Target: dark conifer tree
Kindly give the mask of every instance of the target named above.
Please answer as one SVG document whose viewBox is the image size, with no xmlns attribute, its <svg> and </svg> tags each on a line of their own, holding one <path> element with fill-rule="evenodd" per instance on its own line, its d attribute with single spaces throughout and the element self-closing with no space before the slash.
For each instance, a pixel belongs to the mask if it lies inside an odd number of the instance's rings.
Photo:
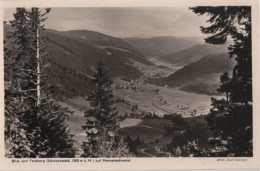
<svg viewBox="0 0 260 171">
<path fill-rule="evenodd" d="M 17 8 L 14 16 L 14 20 L 10 22 L 13 28 L 13 32 L 9 36 L 10 46 L 6 57 L 12 58 L 12 62 L 7 65 L 12 67 L 13 74 L 10 76 L 12 81 L 8 93 L 5 100 L 6 106 L 5 116 L 9 119 L 9 115 L 17 116 L 17 122 L 21 122 L 19 125 L 15 125 L 13 121 L 6 122 L 6 135 L 10 135 L 9 126 L 19 126 L 12 129 L 14 130 L 20 129 L 24 130 L 22 135 L 25 140 L 21 143 L 17 142 L 17 138 L 6 137 L 6 147 L 12 146 L 6 155 L 9 157 L 73 157 L 75 152 L 73 145 L 72 137 L 68 131 L 65 118 L 68 113 L 66 109 L 61 108 L 58 104 L 51 100 L 47 94 L 48 90 L 44 83 L 48 81 L 44 79 L 44 64 L 41 62 L 44 55 L 43 43 L 40 32 L 44 29 L 44 25 L 41 24 L 46 20 L 45 15 L 51 10 L 46 8 L 45 12 L 39 11 L 37 7 L 30 10 L 23 8 Z M 23 147 L 24 143 L 27 146 Z"/>
<path fill-rule="evenodd" d="M 229 51 L 230 57 L 235 57 L 236 63 L 235 67 L 234 67 L 232 76 L 229 81 L 228 74 L 223 74 L 221 78 L 221 84 L 219 88 L 220 91 L 230 92 L 229 99 L 230 103 L 223 99 L 221 100 L 212 99 L 212 105 L 213 107 L 206 119 L 212 131 L 213 135 L 209 141 L 211 149 L 199 151 L 198 148 L 195 153 L 199 156 L 253 156 L 252 143 L 252 47 L 251 40 L 252 42 L 251 27 L 251 7 L 247 6 L 222 6 L 218 7 L 195 7 L 190 9 L 195 13 L 201 15 L 207 14 L 211 17 L 208 21 L 211 25 L 208 27 L 201 27 L 202 32 L 206 34 L 212 34 L 204 40 L 211 44 L 221 44 L 225 43 L 229 35 L 233 40 L 233 44 L 228 47 Z M 192 147 L 193 150 L 197 148 Z"/>
<path fill-rule="evenodd" d="M 6 40 L 4 40 L 4 79 L 5 83 L 4 87 L 5 93 L 5 125 L 4 129 L 6 156 L 9 157 L 18 157 L 29 156 L 31 152 L 30 148 L 31 146 L 29 141 L 26 135 L 26 132 L 24 128 L 25 126 L 23 122 L 19 122 L 22 114 L 25 110 L 25 106 L 21 103 L 17 103 L 17 101 L 14 101 L 14 96 L 17 92 L 15 88 L 12 85 L 11 81 L 13 82 L 14 61 L 12 53 L 8 50 L 6 43 Z M 9 36 L 5 35 L 5 39 Z M 3 23 L 6 24 L 6 22 Z"/>
<path fill-rule="evenodd" d="M 213 34 L 205 39 L 206 43 L 214 44 L 224 44 L 227 40 L 228 36 L 231 36 L 235 43 L 229 46 L 229 53 L 230 57 L 234 57 L 237 62 L 233 70 L 232 80 L 235 88 L 232 89 L 231 96 L 231 100 L 234 102 L 244 102 L 242 103 L 252 102 L 252 46 L 251 23 L 251 7 L 247 6 L 229 6 L 227 7 L 223 6 L 218 7 L 195 7 L 190 9 L 197 14 L 202 15 L 206 14 L 210 15 L 210 19 L 207 21 L 212 24 L 208 27 L 201 27 L 201 31 L 206 34 Z"/>
<path fill-rule="evenodd" d="M 119 157 L 128 156 L 132 155 L 128 151 L 128 149 L 120 136 L 118 136 L 119 125 L 117 121 L 118 116 L 118 112 L 116 110 L 112 87 L 111 88 L 112 81 L 109 77 L 108 72 L 104 68 L 103 64 L 100 62 L 98 67 L 97 72 L 94 76 L 93 82 L 95 86 L 94 91 L 88 96 L 87 100 L 90 102 L 91 108 L 90 110 L 86 111 L 85 116 L 87 120 L 86 123 L 87 130 L 86 131 L 87 136 L 86 137 L 86 141 L 84 142 L 82 147 L 84 152 L 82 156 L 85 157 Z"/>
<path fill-rule="evenodd" d="M 226 93 L 226 100 L 228 104 L 229 101 L 229 95 L 231 88 L 231 80 L 229 75 L 228 72 L 225 72 L 221 75 L 220 80 L 221 84 L 218 88 L 217 91 L 221 93 Z"/>
</svg>

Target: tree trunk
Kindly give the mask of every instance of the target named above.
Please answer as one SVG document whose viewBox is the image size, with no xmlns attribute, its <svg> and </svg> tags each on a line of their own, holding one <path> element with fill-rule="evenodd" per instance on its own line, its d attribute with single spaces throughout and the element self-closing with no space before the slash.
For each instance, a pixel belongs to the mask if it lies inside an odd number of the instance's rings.
<svg viewBox="0 0 260 171">
<path fill-rule="evenodd" d="M 36 28 L 37 26 L 36 31 L 36 51 L 37 67 L 37 106 L 39 106 L 41 102 L 41 98 L 40 85 L 40 59 L 39 44 L 39 35 L 38 20 L 37 22 L 38 18 L 38 9 L 37 7 L 35 11 L 36 13 Z"/>
<path fill-rule="evenodd" d="M 227 102 L 228 104 L 229 100 L 228 95 L 229 97 L 228 92 L 226 92 L 226 96 Z"/>
</svg>

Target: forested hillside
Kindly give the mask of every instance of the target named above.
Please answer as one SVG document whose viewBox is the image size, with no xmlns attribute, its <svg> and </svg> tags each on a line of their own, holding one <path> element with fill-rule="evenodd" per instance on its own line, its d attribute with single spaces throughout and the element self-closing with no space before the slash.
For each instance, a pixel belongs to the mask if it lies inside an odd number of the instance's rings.
<svg viewBox="0 0 260 171">
<path fill-rule="evenodd" d="M 46 49 L 48 54 L 45 59 L 47 63 L 49 63 L 50 78 L 52 84 L 60 87 L 65 90 L 66 94 L 69 96 L 86 94 L 91 87 L 91 78 L 100 60 L 104 63 L 104 67 L 108 69 L 109 74 L 113 77 L 115 76 L 127 79 L 137 79 L 142 73 L 131 65 L 136 61 L 141 63 L 144 65 L 154 65 L 145 59 L 143 55 L 142 55 L 129 45 L 122 40 L 101 34 L 96 32 L 84 31 L 77 31 L 61 32 L 53 30 L 44 30 L 43 36 L 47 37 L 47 44 Z M 5 32 L 10 31 L 10 26 L 5 24 Z"/>
<path fill-rule="evenodd" d="M 191 63 L 185 66 L 181 69 L 175 72 L 175 73 L 164 79 L 163 83 L 173 87 L 180 87 L 185 90 L 197 92 L 202 93 L 212 94 L 217 93 L 216 91 L 216 87 L 218 86 L 220 82 L 219 78 L 221 74 L 222 73 L 226 71 L 231 72 L 233 67 L 234 67 L 234 61 L 230 59 L 226 53 L 220 53 L 222 54 L 209 55 L 202 57 L 199 61 Z"/>
<path fill-rule="evenodd" d="M 224 53 L 228 53 L 227 52 L 228 43 L 227 43 L 223 45 L 216 45 L 204 44 L 196 45 L 192 47 L 182 50 L 178 52 L 163 56 L 158 57 L 159 60 L 162 61 L 169 63 L 181 65 L 186 65 L 192 62 L 195 62 L 202 58 L 204 56 L 212 54 Z"/>
<path fill-rule="evenodd" d="M 124 41 L 124 40 L 107 35 L 98 32 L 87 30 L 71 30 L 69 31 L 61 31 L 60 33 L 67 36 L 71 38 L 72 37 L 78 39 L 84 40 L 84 41 L 89 43 L 95 46 L 103 49 L 104 48 L 114 48 L 112 47 L 126 51 L 134 52 L 142 56 L 143 56 L 136 47 L 135 49 L 134 46 L 132 46 Z"/>
</svg>

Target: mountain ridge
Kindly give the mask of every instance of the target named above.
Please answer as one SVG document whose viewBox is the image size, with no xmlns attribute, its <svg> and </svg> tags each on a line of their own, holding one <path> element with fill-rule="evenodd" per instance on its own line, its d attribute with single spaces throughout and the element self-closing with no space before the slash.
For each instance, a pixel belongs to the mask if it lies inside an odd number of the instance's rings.
<svg viewBox="0 0 260 171">
<path fill-rule="evenodd" d="M 163 56 L 160 56 L 156 58 L 160 61 L 180 65 L 184 65 L 188 64 L 192 62 L 195 62 L 202 58 L 204 56 L 212 54 L 225 53 L 229 52 L 228 51 L 228 43 L 221 45 L 214 45 L 208 44 L 204 43 L 206 44 L 201 44 L 195 45 L 189 48 L 187 48 L 177 52 Z"/>
<path fill-rule="evenodd" d="M 180 86 L 182 90 L 183 90 L 202 93 L 209 94 L 218 94 L 216 90 L 220 83 L 219 79 L 221 74 L 226 71 L 230 73 L 234 67 L 234 63 L 233 59 L 230 59 L 227 53 L 218 53 L 220 54 L 208 55 L 207 55 L 203 57 L 199 60 L 195 62 L 193 62 L 185 66 L 171 75 L 166 78 L 166 83 L 170 86 Z"/>
<path fill-rule="evenodd" d="M 159 36 L 157 37 L 145 38 L 131 37 L 123 38 L 124 41 L 136 48 L 145 55 L 149 57 L 150 56 L 160 56 L 170 54 L 193 46 L 197 44 L 201 44 L 204 40 L 202 38 L 198 37 L 194 38 L 195 37 L 187 37 L 167 36 Z"/>
<path fill-rule="evenodd" d="M 220 53 L 216 54 L 207 55 L 202 57 L 198 61 L 190 63 L 186 65 L 182 68 L 167 77 L 159 79 L 149 80 L 150 83 L 159 85 L 172 87 L 179 88 L 182 90 L 198 93 L 207 94 L 218 94 L 216 90 L 220 83 L 220 76 L 223 72 L 227 72 L 231 73 L 235 63 L 234 59 L 230 59 L 227 53 Z"/>
</svg>

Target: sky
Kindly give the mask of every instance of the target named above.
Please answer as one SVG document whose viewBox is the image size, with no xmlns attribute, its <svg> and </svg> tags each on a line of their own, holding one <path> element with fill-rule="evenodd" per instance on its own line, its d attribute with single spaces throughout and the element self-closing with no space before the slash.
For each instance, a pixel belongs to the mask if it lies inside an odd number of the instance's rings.
<svg viewBox="0 0 260 171">
<path fill-rule="evenodd" d="M 198 16 L 186 7 L 111 7 L 91 7 L 85 8 L 52 8 L 51 12 L 48 15 L 48 19 L 45 24 L 47 28 L 61 31 L 70 30 L 90 30 L 99 32 L 116 37 L 143 37 L 170 36 L 185 37 L 183 36 L 192 37 L 194 36 L 199 37 L 204 37 L 199 28 L 201 26 L 206 24 L 207 17 L 203 16 Z M 4 14 L 4 20 L 7 21 L 13 18 L 14 9 L 5 9 Z"/>
</svg>

